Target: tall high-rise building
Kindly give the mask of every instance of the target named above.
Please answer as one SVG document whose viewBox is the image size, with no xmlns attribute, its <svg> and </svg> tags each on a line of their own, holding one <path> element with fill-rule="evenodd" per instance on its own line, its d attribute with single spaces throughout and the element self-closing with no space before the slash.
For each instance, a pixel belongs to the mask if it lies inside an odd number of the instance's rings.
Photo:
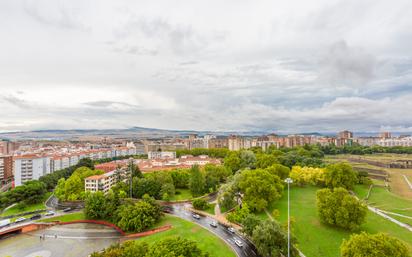
<svg viewBox="0 0 412 257">
<path fill-rule="evenodd" d="M 383 139 L 390 138 L 392 137 L 391 132 L 381 132 L 379 135 L 380 138 L 385 138 Z"/>
<path fill-rule="evenodd" d="M 353 137 L 353 132 L 346 130 L 342 131 L 338 133 L 338 138 L 341 139 L 352 139 Z"/>
</svg>

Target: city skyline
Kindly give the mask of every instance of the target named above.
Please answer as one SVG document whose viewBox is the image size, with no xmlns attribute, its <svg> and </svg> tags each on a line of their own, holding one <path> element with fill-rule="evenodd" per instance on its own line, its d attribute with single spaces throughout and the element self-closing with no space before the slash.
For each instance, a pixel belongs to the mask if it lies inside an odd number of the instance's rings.
<svg viewBox="0 0 412 257">
<path fill-rule="evenodd" d="M 0 32 L 3 36 L 0 51 L 0 108 L 2 112 L 0 131 L 26 131 L 44 129 L 113 129 L 137 126 L 159 128 L 222 131 L 236 131 L 271 130 L 283 133 L 316 132 L 333 132 L 345 129 L 356 131 L 389 131 L 412 132 L 412 82 L 411 19 L 412 5 L 410 1 L 320 1 L 311 2 L 293 1 L 274 3 L 270 1 L 238 1 L 195 3 L 191 1 L 172 2 L 95 1 L 1 1 L 0 6 Z"/>
</svg>

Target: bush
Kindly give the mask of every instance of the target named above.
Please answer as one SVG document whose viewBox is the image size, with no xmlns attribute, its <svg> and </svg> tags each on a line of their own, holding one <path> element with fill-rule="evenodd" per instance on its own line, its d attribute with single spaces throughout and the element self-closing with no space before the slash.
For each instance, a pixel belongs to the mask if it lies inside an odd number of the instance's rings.
<svg viewBox="0 0 412 257">
<path fill-rule="evenodd" d="M 294 166 L 291 171 L 290 176 L 297 185 L 308 185 L 306 184 L 313 185 L 323 185 L 325 180 L 325 169 L 319 168 L 306 167 Z"/>
<path fill-rule="evenodd" d="M 192 202 L 193 207 L 198 210 L 203 210 L 207 209 L 209 205 L 207 201 L 203 199 L 194 199 Z"/>
<path fill-rule="evenodd" d="M 352 189 L 354 185 L 358 182 L 358 178 L 356 173 L 353 169 L 352 166 L 346 163 L 335 163 L 337 164 L 332 164 L 327 166 L 326 168 L 325 179 L 325 185 L 330 188 L 342 187 L 348 189 Z"/>
<path fill-rule="evenodd" d="M 362 232 L 363 233 L 351 235 L 348 240 L 344 240 L 341 246 L 341 257 L 381 257 L 387 256 L 394 257 L 409 257 L 408 249 L 406 245 L 398 239 L 394 238 L 382 233 L 375 234 L 373 235 Z"/>
<path fill-rule="evenodd" d="M 355 198 L 356 197 L 351 196 L 347 190 L 343 188 L 335 188 L 333 191 L 329 189 L 322 189 L 317 191 L 317 207 L 319 216 L 321 221 L 327 224 L 351 230 L 356 230 L 365 220 L 367 212 L 367 207 Z"/>
</svg>

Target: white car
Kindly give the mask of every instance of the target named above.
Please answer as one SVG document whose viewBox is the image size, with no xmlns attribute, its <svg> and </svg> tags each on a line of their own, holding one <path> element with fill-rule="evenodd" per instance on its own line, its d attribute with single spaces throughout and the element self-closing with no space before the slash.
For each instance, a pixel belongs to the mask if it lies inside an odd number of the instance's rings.
<svg viewBox="0 0 412 257">
<path fill-rule="evenodd" d="M 193 214 L 192 217 L 196 219 L 200 219 L 200 215 L 196 214 Z"/>
<path fill-rule="evenodd" d="M 244 244 L 238 239 L 234 239 L 235 244 L 239 247 L 243 247 Z"/>
<path fill-rule="evenodd" d="M 47 216 L 51 216 L 55 215 L 55 212 L 53 211 L 49 211 L 44 215 Z"/>
<path fill-rule="evenodd" d="M 228 230 L 230 233 L 235 233 L 235 229 L 233 227 L 229 227 Z"/>
<path fill-rule="evenodd" d="M 215 228 L 218 226 L 218 225 L 216 221 L 212 221 L 210 224 L 210 226 L 211 226 Z"/>
<path fill-rule="evenodd" d="M 19 217 L 21 218 L 17 218 L 15 221 L 15 223 L 17 223 L 25 221 L 27 219 L 24 217 Z"/>
</svg>

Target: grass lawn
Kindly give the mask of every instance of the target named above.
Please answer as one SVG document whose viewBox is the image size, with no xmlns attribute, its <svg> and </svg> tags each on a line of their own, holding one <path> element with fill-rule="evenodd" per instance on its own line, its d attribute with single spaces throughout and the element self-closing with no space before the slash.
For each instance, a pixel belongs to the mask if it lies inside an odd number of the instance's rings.
<svg viewBox="0 0 412 257">
<path fill-rule="evenodd" d="M 306 256 L 327 257 L 333 257 L 340 256 L 340 246 L 343 239 L 347 239 L 351 233 L 347 231 L 322 224 L 319 220 L 316 207 L 316 191 L 320 188 L 310 186 L 306 187 L 292 187 L 290 192 L 291 204 L 291 215 L 296 220 L 293 228 L 294 234 L 298 240 L 298 247 Z M 409 247 L 412 251 L 412 233 L 405 229 L 400 227 L 395 224 L 390 222 L 371 212 L 368 212 L 367 220 L 365 224 L 361 226 L 361 230 L 371 233 L 384 232 L 403 240 Z M 287 194 L 285 190 L 283 197 L 277 202 L 270 205 L 268 209 L 271 214 L 274 209 L 280 210 L 280 222 L 285 223 L 287 219 Z M 264 213 L 260 213 L 259 216 L 264 218 Z"/>
<path fill-rule="evenodd" d="M 208 208 L 204 210 L 206 212 L 213 215 L 215 214 L 215 208 L 216 204 L 212 203 L 214 204 L 209 204 Z"/>
<path fill-rule="evenodd" d="M 191 193 L 189 189 L 177 189 L 176 188 L 174 197 L 171 197 L 170 201 L 174 201 L 189 200 L 193 198 Z"/>
<path fill-rule="evenodd" d="M 355 185 L 354 189 L 353 190 L 354 193 L 361 199 L 367 198 L 366 197 L 367 195 L 369 190 L 369 186 L 363 185 Z"/>
<path fill-rule="evenodd" d="M 144 242 L 152 243 L 163 239 L 169 237 L 179 236 L 183 238 L 189 239 L 197 242 L 200 249 L 207 251 L 210 255 L 210 257 L 235 257 L 236 255 L 226 243 L 212 233 L 201 227 L 195 224 L 176 217 L 170 215 L 166 215 L 157 226 L 160 226 L 168 224 L 173 225 L 172 229 L 149 236 L 138 239 L 136 240 L 146 241 Z"/>
<path fill-rule="evenodd" d="M 47 222 L 58 221 L 65 222 L 77 220 L 84 220 L 85 218 L 85 216 L 83 212 L 79 212 L 77 213 L 73 213 L 60 216 L 43 219 L 39 220 L 41 222 Z"/>
<path fill-rule="evenodd" d="M 47 192 L 42 201 L 42 202 L 35 204 L 28 205 L 23 209 L 19 209 L 18 206 L 15 206 L 11 208 L 6 210 L 5 212 L 1 213 L 0 217 L 8 216 L 11 215 L 15 215 L 21 213 L 33 211 L 38 210 L 45 209 L 46 207 L 44 203 L 50 196 L 53 193 L 51 192 Z"/>
<path fill-rule="evenodd" d="M 399 196 L 389 191 L 385 188 L 381 187 L 373 187 L 368 202 L 369 204 L 378 208 L 384 210 L 405 215 L 412 217 L 412 200 L 407 199 Z"/>
</svg>

